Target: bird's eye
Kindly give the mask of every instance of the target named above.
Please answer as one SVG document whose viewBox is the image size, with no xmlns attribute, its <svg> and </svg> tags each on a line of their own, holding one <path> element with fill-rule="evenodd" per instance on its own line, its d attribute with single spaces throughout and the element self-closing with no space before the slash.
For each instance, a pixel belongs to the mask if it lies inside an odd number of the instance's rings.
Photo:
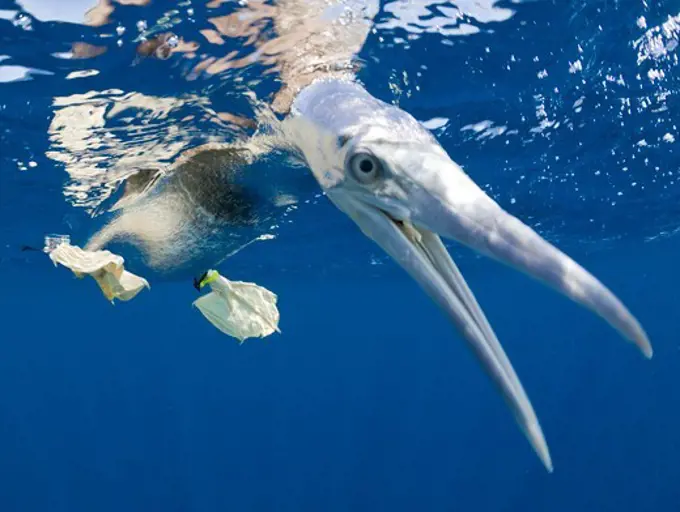
<svg viewBox="0 0 680 512">
<path fill-rule="evenodd" d="M 382 173 L 382 164 L 376 157 L 368 153 L 356 153 L 349 159 L 349 169 L 355 179 L 360 183 L 367 184 L 374 182 Z"/>
</svg>

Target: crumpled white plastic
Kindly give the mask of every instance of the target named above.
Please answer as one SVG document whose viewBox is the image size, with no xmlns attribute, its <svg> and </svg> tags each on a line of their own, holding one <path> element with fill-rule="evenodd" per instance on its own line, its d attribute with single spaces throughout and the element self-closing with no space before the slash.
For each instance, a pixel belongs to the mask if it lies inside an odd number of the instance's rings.
<svg viewBox="0 0 680 512">
<path fill-rule="evenodd" d="M 124 258 L 107 250 L 87 251 L 64 241 L 54 247 L 50 247 L 48 251 L 49 256 L 55 265 L 60 264 L 70 269 L 79 279 L 88 275 L 95 279 L 106 298 L 112 302 L 116 299 L 123 301 L 131 300 L 144 288 L 150 288 L 149 283 L 143 278 L 125 270 L 124 265 Z"/>
<path fill-rule="evenodd" d="M 192 303 L 215 327 L 224 333 L 237 339 L 242 343 L 248 338 L 258 337 L 262 338 L 270 335 L 275 332 L 281 333 L 278 327 L 280 315 L 276 305 L 278 297 L 272 292 L 253 283 L 228 280 L 212 269 L 207 274 L 212 291 Z"/>
</svg>

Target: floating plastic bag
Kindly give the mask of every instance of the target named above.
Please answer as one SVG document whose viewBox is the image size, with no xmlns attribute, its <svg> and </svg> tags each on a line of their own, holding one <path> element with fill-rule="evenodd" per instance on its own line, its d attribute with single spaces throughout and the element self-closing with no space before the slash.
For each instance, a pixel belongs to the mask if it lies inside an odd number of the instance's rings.
<svg viewBox="0 0 680 512">
<path fill-rule="evenodd" d="M 192 304 L 217 328 L 224 333 L 238 339 L 242 343 L 245 339 L 253 337 L 265 337 L 275 332 L 281 333 L 278 326 L 280 316 L 276 304 L 278 296 L 268 290 L 253 283 L 234 281 L 230 281 L 222 276 L 216 270 L 209 270 L 195 285 L 199 290 L 209 283 L 213 291 L 198 299 Z"/>
<path fill-rule="evenodd" d="M 143 278 L 125 270 L 123 257 L 105 250 L 95 251 L 87 251 L 72 245 L 65 239 L 56 245 L 52 239 L 46 245 L 46 251 L 55 265 L 60 264 L 70 269 L 79 279 L 87 275 L 95 279 L 106 298 L 112 302 L 116 299 L 127 301 L 132 299 L 144 288 L 150 288 L 149 283 Z"/>
</svg>

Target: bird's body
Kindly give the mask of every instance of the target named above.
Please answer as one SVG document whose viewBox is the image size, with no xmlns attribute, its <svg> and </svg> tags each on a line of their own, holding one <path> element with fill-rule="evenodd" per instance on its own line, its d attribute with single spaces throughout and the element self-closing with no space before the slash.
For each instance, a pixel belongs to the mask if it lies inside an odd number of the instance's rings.
<svg viewBox="0 0 680 512">
<path fill-rule="evenodd" d="M 411 275 L 450 318 L 503 395 L 521 427 L 547 468 L 553 469 L 549 451 L 531 403 L 482 310 L 438 236 L 454 240 L 532 276 L 600 315 L 650 357 L 652 349 L 643 330 L 621 302 L 588 272 L 490 199 L 463 171 L 419 122 L 402 110 L 375 98 L 357 82 L 351 70 L 353 61 L 370 31 L 370 20 L 376 13 L 375 2 L 304 0 L 282 0 L 274 5 L 251 2 L 244 12 L 262 11 L 272 18 L 280 40 L 262 42 L 259 50 L 276 64 L 283 85 L 272 101 L 273 108 L 285 117 L 279 128 L 282 146 L 291 148 L 305 163 L 328 198 Z M 206 182 L 196 172 L 206 160 L 198 150 L 184 164 L 192 180 L 181 180 L 183 193 L 192 199 L 170 202 L 178 224 L 205 208 L 204 203 L 224 205 L 228 211 L 235 202 L 224 198 L 218 203 L 209 197 L 214 194 L 231 194 L 227 172 L 225 185 L 204 187 L 215 176 L 214 169 L 225 164 L 216 153 L 214 163 L 203 169 Z M 139 222 L 156 230 L 155 242 L 172 246 L 172 238 L 159 238 L 160 228 L 143 220 L 145 212 L 143 204 L 127 206 L 118 218 L 119 226 L 131 211 L 136 217 L 125 224 L 139 236 Z M 209 218 L 223 217 L 225 212 L 212 211 Z M 227 218 L 227 229 L 232 224 L 237 217 Z M 230 146 L 223 147 L 225 158 Z"/>
<path fill-rule="evenodd" d="M 253 171 L 253 164 L 269 155 L 272 149 L 289 147 L 289 139 L 256 137 L 225 143 L 212 143 L 186 151 L 169 167 L 137 169 L 126 181 L 123 197 L 113 207 L 114 217 L 90 238 L 87 249 L 97 250 L 113 242 L 130 243 L 142 252 L 146 264 L 157 271 L 172 272 L 181 268 L 191 272 L 194 267 L 215 265 L 223 256 L 263 234 L 258 226 L 275 223 L 278 207 L 287 203 L 287 186 L 268 187 L 263 184 L 268 177 L 261 176 L 255 184 L 242 179 L 243 175 Z M 261 61 L 277 71 L 281 86 L 271 97 L 269 109 L 280 116 L 287 116 L 299 92 L 318 79 L 355 80 L 356 58 L 370 32 L 372 19 L 378 13 L 378 0 L 281 0 L 273 4 L 259 0 L 246 3 L 229 16 L 210 19 L 214 25 L 234 37 L 253 36 Z M 154 49 L 169 39 L 168 33 L 161 33 L 137 49 L 146 56 L 154 54 Z M 272 21 L 276 34 L 269 38 L 259 31 L 259 23 L 266 19 Z M 239 120 L 242 124 L 253 127 L 254 121 Z"/>
</svg>

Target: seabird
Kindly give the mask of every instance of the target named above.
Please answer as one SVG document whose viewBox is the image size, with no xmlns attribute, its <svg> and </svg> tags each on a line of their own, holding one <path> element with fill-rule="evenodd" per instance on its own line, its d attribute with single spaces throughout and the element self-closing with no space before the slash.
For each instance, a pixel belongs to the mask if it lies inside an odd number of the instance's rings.
<svg viewBox="0 0 680 512">
<path fill-rule="evenodd" d="M 284 144 L 304 162 L 332 203 L 354 221 L 361 231 L 398 263 L 448 316 L 501 393 L 536 453 L 550 472 L 553 467 L 547 444 L 530 400 L 485 315 L 440 237 L 456 241 L 478 252 L 528 274 L 602 317 L 650 358 L 653 350 L 643 328 L 618 298 L 586 270 L 500 206 L 481 189 L 445 151 L 430 132 L 409 113 L 372 96 L 357 80 L 358 55 L 370 31 L 373 17 L 378 13 L 378 2 L 353 0 L 280 0 L 273 5 L 253 0 L 228 17 L 230 35 L 251 34 L 257 21 L 266 18 L 273 20 L 276 36 L 271 39 L 255 38 L 261 60 L 276 67 L 283 85 L 271 102 L 271 108 L 283 118 L 278 128 Z M 214 160 L 219 161 L 219 149 L 212 148 Z M 233 149 L 226 146 L 224 156 L 233 155 Z M 200 149 L 191 157 L 200 159 Z M 191 167 L 191 158 L 182 164 Z"/>
</svg>

